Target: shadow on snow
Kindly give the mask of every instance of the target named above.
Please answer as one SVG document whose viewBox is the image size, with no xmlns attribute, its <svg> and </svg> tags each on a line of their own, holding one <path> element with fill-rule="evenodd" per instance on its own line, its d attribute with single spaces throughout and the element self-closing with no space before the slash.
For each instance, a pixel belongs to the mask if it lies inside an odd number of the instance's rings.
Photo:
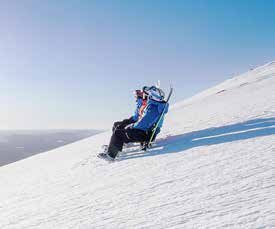
<svg viewBox="0 0 275 229">
<path fill-rule="evenodd" d="M 266 118 L 250 120 L 245 122 L 229 125 L 218 127 L 210 128 L 202 130 L 192 132 L 179 135 L 169 136 L 164 139 L 157 140 L 154 148 L 148 151 L 143 152 L 135 151 L 128 155 L 121 155 L 121 160 L 139 158 L 144 157 L 162 155 L 160 154 L 177 153 L 189 149 L 202 146 L 207 146 L 238 141 L 265 136 L 267 136 L 275 134 L 275 117 L 270 118 Z"/>
</svg>

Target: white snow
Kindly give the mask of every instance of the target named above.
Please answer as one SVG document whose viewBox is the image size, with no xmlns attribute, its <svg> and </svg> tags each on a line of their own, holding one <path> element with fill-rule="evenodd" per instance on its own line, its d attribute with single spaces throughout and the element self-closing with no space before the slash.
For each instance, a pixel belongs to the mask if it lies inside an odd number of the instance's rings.
<svg viewBox="0 0 275 229">
<path fill-rule="evenodd" d="M 121 156 L 120 161 L 110 164 L 96 157 L 101 145 L 109 142 L 110 132 L 97 135 L 89 138 L 0 168 L 0 229 L 45 228 L 79 228 L 83 229 L 94 228 L 270 228 L 275 225 L 274 178 L 275 131 L 275 61 L 242 75 L 233 78 L 194 97 L 174 105 L 167 116 L 162 133 L 158 138 L 155 148 L 147 152 L 141 152 L 134 148 L 128 150 Z"/>
</svg>

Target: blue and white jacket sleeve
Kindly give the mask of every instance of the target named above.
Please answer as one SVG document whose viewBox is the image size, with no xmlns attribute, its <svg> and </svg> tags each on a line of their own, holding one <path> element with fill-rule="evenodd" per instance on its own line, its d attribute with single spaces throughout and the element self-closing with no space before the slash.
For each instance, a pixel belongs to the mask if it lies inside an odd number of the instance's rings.
<svg viewBox="0 0 275 229">
<path fill-rule="evenodd" d="M 139 115 L 139 111 L 142 105 L 142 100 L 143 99 L 139 98 L 137 100 L 137 106 L 133 116 L 132 117 L 133 121 L 136 122 L 138 121 Z"/>
</svg>

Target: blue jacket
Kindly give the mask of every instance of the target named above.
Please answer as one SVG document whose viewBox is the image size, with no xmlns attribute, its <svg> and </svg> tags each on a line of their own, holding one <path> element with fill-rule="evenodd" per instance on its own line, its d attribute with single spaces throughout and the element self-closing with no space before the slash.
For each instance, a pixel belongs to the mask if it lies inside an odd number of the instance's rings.
<svg viewBox="0 0 275 229">
<path fill-rule="evenodd" d="M 149 100 L 145 109 L 143 113 L 142 117 L 138 122 L 134 123 L 133 128 L 140 129 L 144 131 L 152 130 L 152 129 L 159 119 L 163 110 L 165 109 L 165 114 L 168 112 L 169 104 L 165 105 L 167 104 L 163 102 L 153 101 L 155 100 Z M 164 116 L 163 116 L 159 124 L 157 132 L 159 132 L 163 124 Z"/>
<path fill-rule="evenodd" d="M 133 121 L 136 122 L 138 121 L 139 115 L 139 111 L 142 105 L 142 103 L 143 99 L 141 98 L 137 98 L 137 106 L 133 116 L 132 117 Z"/>
</svg>

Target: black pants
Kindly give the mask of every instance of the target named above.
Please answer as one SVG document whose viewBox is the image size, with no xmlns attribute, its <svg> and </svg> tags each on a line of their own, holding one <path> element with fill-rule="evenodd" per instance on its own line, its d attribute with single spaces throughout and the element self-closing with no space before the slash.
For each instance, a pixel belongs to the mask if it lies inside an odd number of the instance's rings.
<svg viewBox="0 0 275 229">
<path fill-rule="evenodd" d="M 135 122 L 132 117 L 128 119 L 124 119 L 123 121 L 119 121 L 114 123 L 112 129 L 113 133 L 116 129 L 123 129 L 128 125 Z"/>
<path fill-rule="evenodd" d="M 131 128 L 129 129 L 116 129 L 113 133 L 109 144 L 108 151 L 110 156 L 114 158 L 115 158 L 118 152 L 121 151 L 122 151 L 123 145 L 124 143 L 135 142 L 145 142 L 150 140 L 151 132 L 147 132 L 142 130 Z"/>
</svg>

